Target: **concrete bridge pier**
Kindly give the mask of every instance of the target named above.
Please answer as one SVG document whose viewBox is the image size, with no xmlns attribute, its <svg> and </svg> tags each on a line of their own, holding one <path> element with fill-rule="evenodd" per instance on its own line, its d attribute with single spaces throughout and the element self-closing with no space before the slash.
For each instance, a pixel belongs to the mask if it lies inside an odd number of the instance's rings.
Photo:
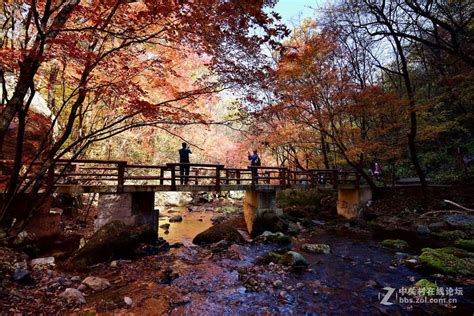
<svg viewBox="0 0 474 316">
<path fill-rule="evenodd" d="M 132 193 L 99 193 L 98 208 L 98 213 L 97 218 L 94 223 L 95 230 L 97 230 L 109 222 L 118 220 L 130 226 L 141 225 L 148 225 L 151 230 L 158 231 L 158 212 L 155 212 L 154 207 L 155 192 L 134 192 Z"/>
<path fill-rule="evenodd" d="M 277 215 L 282 215 L 282 211 L 276 208 L 276 189 L 255 189 L 253 190 L 248 190 L 245 192 L 244 203 L 244 216 L 248 232 L 252 234 L 256 220 L 263 212 L 267 212 L 269 211 L 273 212 Z"/>
<path fill-rule="evenodd" d="M 354 187 L 339 187 L 338 190 L 337 213 L 349 219 L 361 216 L 358 210 L 370 200 L 372 199 L 372 189 L 368 186 L 358 186 Z"/>
</svg>

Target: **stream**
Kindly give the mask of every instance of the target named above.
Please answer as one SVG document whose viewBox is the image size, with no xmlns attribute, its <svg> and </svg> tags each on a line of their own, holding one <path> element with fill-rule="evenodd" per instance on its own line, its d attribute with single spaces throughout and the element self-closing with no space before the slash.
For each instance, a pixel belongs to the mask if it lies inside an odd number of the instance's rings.
<svg viewBox="0 0 474 316">
<path fill-rule="evenodd" d="M 295 273 L 275 264 L 263 265 L 255 264 L 256 259 L 270 251 L 282 250 L 280 246 L 260 244 L 232 245 L 224 251 L 209 250 L 192 244 L 192 238 L 212 225 L 211 219 L 214 213 L 208 210 L 190 210 L 186 207 L 173 207 L 164 210 L 159 220 L 159 225 L 169 223 L 170 216 L 181 215 L 184 219 L 178 223 L 170 223 L 169 233 L 165 234 L 163 229 L 159 228 L 159 236 L 171 243 L 182 243 L 184 247 L 171 250 L 169 254 L 174 260 L 172 268 L 180 276 L 170 282 L 170 286 L 176 289 L 185 296 L 184 303 L 175 305 L 169 312 L 176 315 L 187 314 L 209 315 L 224 314 L 262 314 L 266 315 L 279 314 L 332 314 L 336 313 L 373 314 L 458 314 L 472 313 L 474 306 L 472 298 L 460 297 L 457 307 L 434 304 L 403 304 L 383 305 L 379 302 L 386 292 L 383 288 L 388 287 L 398 289 L 411 287 L 417 281 L 426 277 L 409 268 L 397 259 L 405 255 L 381 247 L 379 243 L 371 240 L 357 240 L 330 233 L 321 228 L 303 231 L 297 238 L 293 238 L 292 249 L 303 254 L 309 264 L 308 269 L 301 273 Z M 310 254 L 302 252 L 300 248 L 303 243 L 324 243 L 331 246 L 331 254 Z M 256 286 L 248 288 L 249 281 Z"/>
</svg>

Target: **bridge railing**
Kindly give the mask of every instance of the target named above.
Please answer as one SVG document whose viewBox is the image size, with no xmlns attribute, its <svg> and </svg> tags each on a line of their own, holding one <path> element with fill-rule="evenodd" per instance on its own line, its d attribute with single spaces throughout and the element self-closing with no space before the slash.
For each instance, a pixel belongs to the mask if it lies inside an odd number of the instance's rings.
<svg viewBox="0 0 474 316">
<path fill-rule="evenodd" d="M 216 191 L 220 191 L 222 185 L 248 185 L 252 186 L 266 184 L 283 188 L 301 185 L 308 187 L 319 187 L 331 185 L 335 188 L 339 185 L 353 185 L 358 186 L 364 181 L 357 172 L 347 171 L 339 171 L 335 169 L 310 169 L 297 171 L 282 167 L 252 166 L 245 168 L 226 168 L 220 164 L 178 163 L 169 163 L 165 165 L 134 165 L 121 160 L 97 160 L 93 159 L 81 160 L 73 160 L 61 159 L 55 161 L 47 173 L 47 184 L 65 186 L 89 185 L 93 186 L 106 185 L 116 186 L 118 192 L 123 191 L 125 185 L 150 185 L 169 186 L 169 190 L 175 190 L 180 185 L 192 185 L 213 186 Z M 31 165 L 28 171 L 22 170 L 20 177 L 25 183 L 35 177 L 35 172 L 39 172 L 42 163 L 38 162 Z M 8 181 L 8 172 L 12 170 L 14 161 L 0 160 L 1 173 Z M 189 168 L 189 175 L 183 179 L 180 174 L 180 170 L 184 167 Z"/>
</svg>

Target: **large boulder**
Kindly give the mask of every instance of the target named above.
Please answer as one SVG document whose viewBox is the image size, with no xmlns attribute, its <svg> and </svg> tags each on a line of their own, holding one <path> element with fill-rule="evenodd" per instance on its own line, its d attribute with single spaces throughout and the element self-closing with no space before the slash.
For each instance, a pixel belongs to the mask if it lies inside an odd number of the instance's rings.
<svg viewBox="0 0 474 316">
<path fill-rule="evenodd" d="M 216 243 L 222 240 L 226 240 L 227 242 L 234 243 L 239 243 L 245 241 L 241 234 L 237 230 L 237 229 L 232 226 L 225 224 L 218 224 L 213 226 L 197 235 L 193 240 L 193 243 L 201 246 Z"/>
<path fill-rule="evenodd" d="M 143 242 L 151 243 L 156 241 L 156 232 L 151 231 L 145 227 L 134 227 L 128 226 L 123 223 L 118 221 L 114 221 L 105 225 L 95 233 L 91 237 L 84 246 L 76 251 L 68 261 L 68 265 L 73 268 L 83 268 L 98 263 L 116 259 L 126 259 L 134 256 L 136 247 Z"/>
<path fill-rule="evenodd" d="M 279 232 L 286 233 L 289 225 L 287 221 L 278 215 L 274 212 L 270 211 L 265 211 L 256 218 L 254 223 L 252 232 L 251 233 L 251 237 L 255 237 L 262 234 L 263 232 L 268 231 L 275 233 L 275 232 Z"/>
</svg>

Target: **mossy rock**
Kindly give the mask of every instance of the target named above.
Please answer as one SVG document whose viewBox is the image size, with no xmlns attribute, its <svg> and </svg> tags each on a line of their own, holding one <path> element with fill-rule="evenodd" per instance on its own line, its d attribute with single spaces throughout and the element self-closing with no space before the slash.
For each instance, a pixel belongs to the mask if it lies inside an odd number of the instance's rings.
<svg viewBox="0 0 474 316">
<path fill-rule="evenodd" d="M 436 291 L 438 287 L 437 285 L 433 283 L 426 279 L 420 279 L 420 280 L 416 282 L 414 286 L 419 289 L 427 295 L 435 295 Z"/>
<path fill-rule="evenodd" d="M 381 242 L 381 245 L 385 247 L 397 250 L 405 250 L 409 248 L 409 244 L 405 241 L 400 239 L 386 239 Z"/>
<path fill-rule="evenodd" d="M 420 262 L 424 264 L 428 267 L 444 274 L 469 276 L 474 275 L 474 254 L 471 253 L 464 250 L 451 247 L 446 247 L 437 249 L 427 248 L 422 249 L 422 253 L 419 257 Z"/>
<path fill-rule="evenodd" d="M 463 239 L 467 238 L 467 234 L 464 232 L 460 230 L 456 230 L 452 231 L 442 231 L 437 233 L 433 233 L 433 235 L 437 238 L 441 240 L 453 241 L 459 239 Z"/>
<path fill-rule="evenodd" d="M 460 239 L 455 242 L 456 247 L 464 249 L 470 251 L 474 251 L 474 240 L 473 240 Z"/>
<path fill-rule="evenodd" d="M 241 234 L 237 230 L 237 229 L 232 226 L 225 224 L 218 224 L 213 226 L 201 233 L 194 237 L 193 243 L 202 246 L 207 245 L 219 242 L 225 240 L 230 243 L 240 243 L 245 241 Z"/>
<path fill-rule="evenodd" d="M 301 248 L 304 251 L 309 253 L 328 254 L 331 252 L 331 249 L 329 245 L 325 244 L 303 244 Z"/>
<path fill-rule="evenodd" d="M 280 232 L 273 233 L 268 231 L 266 231 L 254 239 L 256 242 L 267 243 L 275 243 L 281 245 L 286 245 L 291 244 L 291 238 L 288 236 Z"/>
<path fill-rule="evenodd" d="M 280 264 L 291 267 L 296 268 L 304 268 L 308 266 L 309 265 L 305 258 L 300 254 L 297 252 L 291 251 L 289 251 L 282 255 L 274 252 L 269 252 L 266 256 L 265 261 Z"/>
</svg>

